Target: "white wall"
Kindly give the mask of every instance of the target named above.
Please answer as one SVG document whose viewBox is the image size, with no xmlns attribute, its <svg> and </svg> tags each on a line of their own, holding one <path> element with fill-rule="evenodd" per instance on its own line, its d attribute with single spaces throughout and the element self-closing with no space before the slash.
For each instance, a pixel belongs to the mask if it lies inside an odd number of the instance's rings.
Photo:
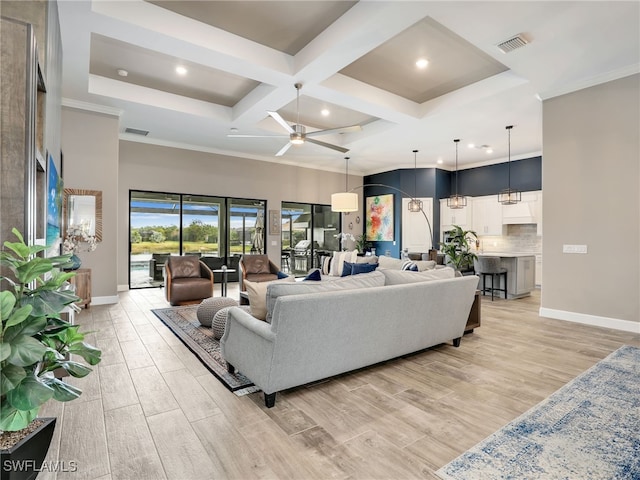
<svg viewBox="0 0 640 480">
<path fill-rule="evenodd" d="M 543 211 L 544 228 L 543 245 L 544 265 L 540 313 L 547 316 L 640 332 L 640 170 L 640 74 L 631 76 L 545 101 L 543 107 L 543 181 L 544 200 Z M 588 254 L 562 254 L 563 244 L 587 245 Z"/>
<path fill-rule="evenodd" d="M 344 189 L 345 179 L 343 174 L 207 153 L 126 141 L 120 141 L 120 150 L 118 227 L 120 233 L 118 239 L 118 268 L 117 283 L 121 289 L 128 284 L 128 206 L 130 190 L 142 190 L 267 200 L 267 210 L 280 210 L 282 201 L 293 202 L 330 204 L 330 194 Z M 267 230 L 267 254 L 277 264 L 281 257 L 281 235 L 269 235 Z M 350 176 L 349 185 L 362 185 L 362 177 Z M 361 234 L 362 223 L 354 226 L 353 235 Z M 349 224 L 349 216 L 343 216 L 343 224 Z"/>
<path fill-rule="evenodd" d="M 92 268 L 92 304 L 113 303 L 117 301 L 116 267 L 118 228 L 117 210 L 118 158 L 118 141 L 119 119 L 116 117 L 63 107 L 62 112 L 62 127 L 63 179 L 65 188 L 85 189 L 102 191 L 103 236 L 95 251 L 78 254 L 82 261 L 82 268 Z"/>
</svg>

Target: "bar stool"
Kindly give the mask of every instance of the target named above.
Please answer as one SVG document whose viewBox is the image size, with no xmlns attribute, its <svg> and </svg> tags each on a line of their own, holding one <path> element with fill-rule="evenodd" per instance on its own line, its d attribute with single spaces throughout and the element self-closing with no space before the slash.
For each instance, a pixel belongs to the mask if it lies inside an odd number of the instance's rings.
<svg viewBox="0 0 640 480">
<path fill-rule="evenodd" d="M 500 262 L 500 257 L 491 257 L 483 256 L 477 258 L 474 262 L 474 269 L 477 275 L 482 276 L 482 291 L 484 296 L 487 291 L 491 290 L 491 300 L 493 301 L 495 291 L 504 292 L 506 300 L 507 298 L 507 270 L 505 267 L 501 267 Z M 486 288 L 486 278 L 487 276 L 491 277 L 491 288 Z M 504 289 L 499 288 L 502 274 L 504 277 Z M 494 285 L 494 279 L 497 275 L 498 279 L 498 289 Z"/>
</svg>

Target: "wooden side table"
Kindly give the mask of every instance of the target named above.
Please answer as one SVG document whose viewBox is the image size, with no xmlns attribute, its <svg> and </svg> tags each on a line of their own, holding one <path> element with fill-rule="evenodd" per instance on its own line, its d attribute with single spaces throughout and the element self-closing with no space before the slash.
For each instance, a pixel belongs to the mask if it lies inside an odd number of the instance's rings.
<svg viewBox="0 0 640 480">
<path fill-rule="evenodd" d="M 465 329 L 464 334 L 472 333 L 474 329 L 481 326 L 481 301 L 480 290 L 476 290 L 473 303 L 470 312 Z"/>
<path fill-rule="evenodd" d="M 82 299 L 75 304 L 89 308 L 91 301 L 91 269 L 85 268 L 80 268 L 74 271 L 76 275 L 70 279 L 70 283 L 75 286 L 75 294 Z"/>
</svg>

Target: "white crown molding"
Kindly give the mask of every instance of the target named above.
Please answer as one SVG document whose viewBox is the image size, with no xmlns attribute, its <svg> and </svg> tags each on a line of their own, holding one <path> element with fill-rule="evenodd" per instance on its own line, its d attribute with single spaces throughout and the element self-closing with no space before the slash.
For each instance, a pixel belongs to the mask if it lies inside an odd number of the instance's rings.
<svg viewBox="0 0 640 480">
<path fill-rule="evenodd" d="M 539 315 L 543 317 L 583 324 L 600 327 L 608 328 L 636 333 L 640 333 L 640 323 L 631 321 L 611 318 L 573 312 L 540 307 L 539 311 Z"/>
<path fill-rule="evenodd" d="M 280 164 L 301 168 L 344 174 L 345 170 L 340 166 L 334 168 L 330 168 L 325 166 L 321 167 L 305 166 L 277 157 L 271 158 L 269 157 L 219 149 L 189 144 L 163 140 L 134 134 L 120 133 L 119 138 L 122 141 L 128 141 L 171 148 L 194 151 L 213 154 L 247 159 Z M 349 175 L 360 176 L 367 174 L 350 168 Z"/>
<path fill-rule="evenodd" d="M 118 117 L 121 117 L 123 113 L 123 110 L 115 108 L 72 99 L 63 97 L 61 103 L 63 107 L 71 108 L 105 114 Z"/>
<path fill-rule="evenodd" d="M 539 96 L 544 100 L 571 93 L 580 90 L 598 85 L 626 77 L 631 75 L 640 73 L 640 64 L 634 64 L 617 69 L 576 82 L 569 84 L 557 89 L 553 89 L 540 93 Z"/>
</svg>

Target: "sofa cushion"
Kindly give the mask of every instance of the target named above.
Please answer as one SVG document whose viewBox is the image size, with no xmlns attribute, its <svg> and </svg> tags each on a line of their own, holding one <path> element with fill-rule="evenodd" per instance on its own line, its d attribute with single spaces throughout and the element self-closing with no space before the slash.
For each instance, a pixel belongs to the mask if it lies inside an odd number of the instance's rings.
<svg viewBox="0 0 640 480">
<path fill-rule="evenodd" d="M 266 306 L 266 299 L 267 289 L 269 285 L 284 282 L 295 282 L 295 277 L 289 276 L 283 279 L 264 282 L 256 282 L 245 280 L 243 284 L 248 294 L 251 314 L 254 317 L 261 320 L 265 320 L 267 311 Z"/>
<path fill-rule="evenodd" d="M 404 262 L 403 260 L 384 255 L 379 257 L 378 261 L 380 269 L 387 269 L 400 270 Z"/>
<path fill-rule="evenodd" d="M 242 258 L 243 268 L 247 274 L 269 274 L 272 272 L 270 270 L 269 259 L 267 255 L 246 255 Z"/>
<path fill-rule="evenodd" d="M 378 256 L 374 255 L 366 255 L 364 256 L 357 256 L 356 261 L 356 263 L 362 263 L 367 264 L 365 263 L 374 264 L 378 264 Z"/>
<path fill-rule="evenodd" d="M 388 269 L 401 270 L 403 265 L 407 261 L 387 256 L 381 256 L 378 258 L 379 268 L 382 269 Z M 418 271 L 423 271 L 433 269 L 437 266 L 435 261 L 424 261 L 412 261 L 418 267 Z"/>
<path fill-rule="evenodd" d="M 267 309 L 266 322 L 271 323 L 272 314 L 277 298 L 281 296 L 296 295 L 311 293 L 316 293 L 357 289 L 384 286 L 385 282 L 385 276 L 379 272 L 374 271 L 369 273 L 359 275 L 340 278 L 327 282 L 298 282 L 285 284 L 276 282 L 269 285 L 267 289 Z"/>
<path fill-rule="evenodd" d="M 200 261 L 198 257 L 194 256 L 170 256 L 167 260 L 171 274 L 173 279 L 180 278 L 195 278 L 200 277 Z"/>
<path fill-rule="evenodd" d="M 455 272 L 453 268 L 449 267 L 430 270 L 420 272 L 385 269 L 381 271 L 385 277 L 385 285 L 396 285 L 428 281 L 434 280 L 454 278 L 455 276 Z"/>
<path fill-rule="evenodd" d="M 329 275 L 336 276 L 341 276 L 343 267 L 343 263 L 346 261 L 352 263 L 356 262 L 357 256 L 357 252 L 355 249 L 354 251 L 334 252 L 332 257 Z"/>
</svg>

